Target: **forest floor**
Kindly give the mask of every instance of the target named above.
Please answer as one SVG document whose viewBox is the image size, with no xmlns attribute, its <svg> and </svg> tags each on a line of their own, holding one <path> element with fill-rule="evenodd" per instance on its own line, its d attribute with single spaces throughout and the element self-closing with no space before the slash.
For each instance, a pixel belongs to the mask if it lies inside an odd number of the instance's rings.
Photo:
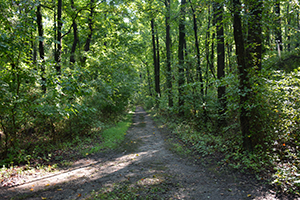
<svg viewBox="0 0 300 200">
<path fill-rule="evenodd" d="M 194 155 L 188 155 L 180 146 L 180 142 L 171 134 L 169 130 L 161 125 L 155 124 L 148 114 L 144 111 L 142 107 L 137 107 L 133 119 L 133 123 L 127 132 L 125 141 L 119 146 L 117 150 L 92 155 L 79 159 L 66 169 L 62 169 L 56 172 L 42 174 L 36 174 L 27 179 L 25 183 L 9 187 L 4 187 L 0 188 L 0 199 L 28 199 L 32 200 L 49 199 L 57 200 L 80 199 L 211 199 L 216 200 L 237 199 L 291 199 L 287 197 L 279 196 L 266 185 L 258 181 L 251 175 L 246 175 L 228 168 L 218 166 L 216 161 L 211 158 L 204 158 Z"/>
</svg>

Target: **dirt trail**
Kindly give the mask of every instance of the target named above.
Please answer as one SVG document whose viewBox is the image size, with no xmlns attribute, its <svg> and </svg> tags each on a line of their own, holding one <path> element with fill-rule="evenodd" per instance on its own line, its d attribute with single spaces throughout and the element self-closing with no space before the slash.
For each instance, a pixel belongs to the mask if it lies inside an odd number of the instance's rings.
<svg viewBox="0 0 300 200">
<path fill-rule="evenodd" d="M 256 181 L 252 181 L 247 177 L 237 174 L 231 174 L 227 171 L 218 172 L 215 168 L 204 167 L 205 165 L 195 163 L 189 158 L 183 158 L 171 152 L 167 143 L 167 135 L 161 130 L 156 127 L 154 123 L 147 114 L 141 107 L 137 107 L 136 111 L 134 115 L 133 124 L 127 133 L 126 140 L 122 145 L 117 152 L 110 152 L 105 155 L 99 154 L 77 161 L 72 168 L 52 174 L 47 177 L 42 177 L 25 184 L 9 188 L 0 188 L 0 199 L 48 199 L 58 200 L 79 199 L 86 199 L 94 191 L 98 191 L 102 188 L 112 191 L 117 184 L 140 188 L 135 190 L 137 199 L 211 199 L 215 200 L 238 199 L 277 199 L 274 194 Z"/>
</svg>

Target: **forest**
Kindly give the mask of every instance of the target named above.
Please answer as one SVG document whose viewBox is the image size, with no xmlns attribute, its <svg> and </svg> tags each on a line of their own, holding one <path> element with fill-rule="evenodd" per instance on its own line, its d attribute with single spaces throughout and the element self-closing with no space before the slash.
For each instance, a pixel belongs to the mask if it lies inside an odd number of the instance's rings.
<svg viewBox="0 0 300 200">
<path fill-rule="evenodd" d="M 180 140 L 194 152 L 204 157 L 218 155 L 220 165 L 227 165 L 237 170 L 254 174 L 260 180 L 265 180 L 279 191 L 300 195 L 300 18 L 300 5 L 298 0 L 169 0 L 49 0 L 0 0 L 0 165 L 2 174 L 11 167 L 19 165 L 40 166 L 59 158 L 53 156 L 57 150 L 82 146 L 84 142 L 94 140 L 107 129 L 122 121 L 128 112 L 135 105 L 140 105 L 164 122 Z"/>
</svg>

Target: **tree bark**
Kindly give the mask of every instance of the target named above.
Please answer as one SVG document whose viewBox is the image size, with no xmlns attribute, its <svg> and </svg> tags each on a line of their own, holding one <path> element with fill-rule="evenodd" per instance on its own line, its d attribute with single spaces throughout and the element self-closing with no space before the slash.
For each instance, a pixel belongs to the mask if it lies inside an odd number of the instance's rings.
<svg viewBox="0 0 300 200">
<path fill-rule="evenodd" d="M 159 42 L 159 38 L 157 26 L 156 27 L 156 41 L 157 49 L 156 47 L 157 52 L 156 56 L 157 55 L 156 63 L 157 61 L 156 67 L 157 67 L 156 71 L 157 71 L 156 75 L 157 87 L 158 85 L 157 91 L 159 99 L 161 97 L 160 82 L 160 57 Z"/>
<path fill-rule="evenodd" d="M 246 3 L 249 9 L 248 28 L 248 36 L 247 40 L 249 45 L 248 46 L 246 54 L 249 66 L 252 67 L 252 66 L 256 68 L 256 70 L 260 71 L 261 69 L 262 49 L 262 22 L 261 24 L 262 18 L 262 9 L 263 5 L 262 0 L 247 0 Z"/>
<path fill-rule="evenodd" d="M 73 30 L 73 42 L 71 50 L 70 60 L 70 64 L 74 64 L 76 60 L 75 59 L 75 53 L 77 44 L 79 39 L 78 38 L 78 33 L 77 22 L 76 24 L 75 19 L 72 26 Z M 71 7 L 74 11 L 75 9 L 74 4 L 74 0 L 71 0 Z"/>
<path fill-rule="evenodd" d="M 290 13 L 290 0 L 287 5 L 287 14 L 286 12 L 287 18 L 287 23 L 288 27 L 287 25 L 286 30 L 285 32 L 287 36 L 287 51 L 289 51 L 290 53 L 291 49 L 291 42 L 290 31 L 291 17 L 289 11 Z"/>
<path fill-rule="evenodd" d="M 248 74 L 245 57 L 246 57 L 245 50 L 244 39 L 242 30 L 242 23 L 240 14 L 241 12 L 241 5 L 240 0 L 233 0 L 234 24 L 233 22 L 234 32 L 234 37 L 236 49 L 237 60 L 239 72 L 240 87 L 239 85 L 240 93 L 240 109 L 241 107 L 240 116 L 240 124 L 242 133 L 243 141 L 243 145 L 244 149 L 248 151 L 252 151 L 252 143 L 250 138 L 251 134 L 250 129 L 250 118 L 249 114 L 250 114 L 246 108 L 247 101 L 249 100 L 249 94 L 248 90 L 250 89 L 249 85 Z"/>
<path fill-rule="evenodd" d="M 201 90 L 202 99 L 204 96 L 204 86 L 203 82 L 201 66 L 200 55 L 200 51 L 198 37 L 198 30 L 196 16 L 195 11 L 192 5 L 191 6 L 191 7 L 193 14 L 193 28 L 194 32 L 195 42 L 197 61 L 196 71 L 197 71 L 196 75 L 197 79 L 200 83 L 200 88 L 201 86 L 200 92 Z M 189 2 L 191 3 L 191 1 Z"/>
<path fill-rule="evenodd" d="M 57 7 L 57 39 L 56 37 L 57 44 L 57 48 L 55 52 L 55 59 L 56 65 L 55 67 L 58 75 L 62 74 L 61 73 L 61 59 L 62 41 L 62 24 L 63 26 L 62 19 L 62 0 L 58 0 Z"/>
<path fill-rule="evenodd" d="M 216 20 L 217 28 L 216 26 L 217 32 L 217 79 L 221 79 L 225 77 L 225 56 L 224 37 L 223 17 L 223 5 L 219 3 L 215 3 L 216 9 Z M 219 118 L 219 125 L 223 125 L 225 121 L 224 122 L 223 116 L 226 110 L 226 95 L 225 97 L 226 90 L 224 85 L 218 87 L 218 101 L 220 106 L 219 113 L 220 117 Z"/>
<path fill-rule="evenodd" d="M 178 100 L 179 111 L 179 115 L 182 116 L 184 115 L 184 103 L 183 86 L 185 82 L 184 73 L 184 63 L 185 63 L 184 58 L 184 54 L 185 34 L 185 8 L 186 0 L 181 0 L 181 5 L 179 27 L 179 46 L 178 55 L 179 63 L 178 70 L 179 74 L 178 83 L 179 101 Z"/>
<path fill-rule="evenodd" d="M 213 75 L 215 73 L 214 68 L 214 51 L 215 49 L 214 44 L 215 34 L 216 36 L 214 29 L 212 32 L 211 46 L 210 63 L 210 69 Z M 213 1 L 212 3 L 213 11 L 212 27 L 215 27 L 216 26 L 217 10 L 217 3 Z"/>
<path fill-rule="evenodd" d="M 206 38 L 205 42 L 206 52 L 206 62 L 207 60 L 206 69 L 206 74 L 205 78 L 206 76 L 205 92 L 205 96 L 207 95 L 208 83 L 208 73 L 210 65 L 210 61 L 209 54 L 210 53 L 209 49 L 209 45 L 210 31 L 210 25 L 211 21 L 210 12 L 211 10 L 210 5 L 209 3 L 208 12 L 208 17 L 207 21 L 208 21 L 207 25 Z"/>
<path fill-rule="evenodd" d="M 172 82 L 171 73 L 172 75 L 171 68 L 171 51 L 170 47 L 171 43 L 170 28 L 170 6 L 171 0 L 165 0 L 165 4 L 167 11 L 165 20 L 166 26 L 166 77 L 168 92 L 167 90 L 168 100 L 169 107 L 173 107 L 172 90 Z"/>
<path fill-rule="evenodd" d="M 280 48 L 280 51 L 282 51 L 282 35 L 281 26 L 280 9 L 280 1 L 276 0 L 275 0 L 276 2 L 275 1 L 275 6 L 274 10 L 277 18 L 277 21 L 275 27 L 276 43 L 278 43 Z"/>
<path fill-rule="evenodd" d="M 89 33 L 88 34 L 84 47 L 84 51 L 87 52 L 90 50 L 90 46 L 92 38 L 94 27 L 93 29 L 94 23 L 93 24 L 94 8 L 94 0 L 90 0 L 90 14 L 88 18 Z M 82 65 L 84 65 L 86 61 L 87 57 L 84 55 L 82 59 Z"/>
<path fill-rule="evenodd" d="M 157 58 L 156 41 L 155 36 L 154 23 L 154 19 L 151 19 L 151 28 L 152 38 L 153 54 L 154 71 L 155 85 L 156 98 L 158 98 L 160 94 L 159 83 L 159 78 L 158 65 Z"/>
<path fill-rule="evenodd" d="M 43 33 L 44 35 L 42 19 L 41 9 L 41 5 L 40 3 L 37 7 L 37 13 L 36 11 L 37 21 L 38 30 L 39 44 L 39 53 L 41 61 L 41 81 L 42 79 L 41 87 L 43 92 L 46 93 L 46 83 L 45 72 L 45 68 L 44 63 L 45 65 L 44 54 L 45 56 L 44 49 L 44 38 Z"/>
<path fill-rule="evenodd" d="M 149 68 L 147 63 L 146 62 L 146 67 L 148 80 L 149 94 L 152 98 L 153 95 L 152 93 L 151 78 Z"/>
</svg>

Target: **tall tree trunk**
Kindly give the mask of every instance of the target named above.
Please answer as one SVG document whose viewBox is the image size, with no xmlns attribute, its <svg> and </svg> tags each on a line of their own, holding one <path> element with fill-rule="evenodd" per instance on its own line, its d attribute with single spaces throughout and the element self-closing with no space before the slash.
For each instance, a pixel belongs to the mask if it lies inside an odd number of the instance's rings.
<svg viewBox="0 0 300 200">
<path fill-rule="evenodd" d="M 39 43 L 39 53 L 41 61 L 41 81 L 42 79 L 41 87 L 43 92 L 46 93 L 46 83 L 45 72 L 45 68 L 44 63 L 45 65 L 44 54 L 45 56 L 44 49 L 44 39 L 43 32 L 44 34 L 43 27 L 42 18 L 41 9 L 41 5 L 40 3 L 37 7 L 37 14 L 36 12 L 37 20 L 38 31 Z"/>
<path fill-rule="evenodd" d="M 154 71 L 155 85 L 156 99 L 158 98 L 160 94 L 159 85 L 159 75 L 158 68 L 157 63 L 158 65 L 157 58 L 156 41 L 155 36 L 154 23 L 154 19 L 151 19 L 151 26 L 152 38 L 153 54 Z"/>
<path fill-rule="evenodd" d="M 157 89 L 158 96 L 159 98 L 161 97 L 160 82 L 160 56 L 159 43 L 159 39 L 157 26 L 155 26 L 156 28 L 156 42 L 157 48 L 156 47 L 157 53 L 157 55 L 156 53 L 157 57 L 156 62 L 157 62 L 156 67 L 157 67 L 156 71 L 157 69 L 157 73 L 155 74 L 158 88 Z"/>
<path fill-rule="evenodd" d="M 32 32 L 31 33 L 31 39 L 32 55 L 32 62 L 34 66 L 34 69 L 37 70 L 36 66 L 37 62 L 37 49 L 38 51 L 36 40 L 35 34 Z"/>
<path fill-rule="evenodd" d="M 76 19 L 74 19 L 72 27 L 73 29 L 73 42 L 71 50 L 70 61 L 71 64 L 74 64 L 76 60 L 75 59 L 75 54 L 76 48 L 78 41 L 78 31 L 77 24 L 75 20 Z M 71 7 L 73 10 L 74 11 L 75 11 L 74 2 L 74 0 L 71 0 Z"/>
<path fill-rule="evenodd" d="M 166 22 L 166 78 L 168 91 L 167 91 L 169 107 L 173 107 L 172 88 L 172 82 L 171 73 L 172 75 L 171 68 L 171 52 L 170 47 L 171 43 L 170 28 L 170 8 L 171 0 L 165 0 L 165 5 L 167 10 L 165 22 Z"/>
<path fill-rule="evenodd" d="M 215 71 L 214 70 L 214 51 L 215 49 L 214 44 L 215 36 L 216 34 L 214 30 L 213 30 L 211 42 L 211 46 L 210 63 L 210 68 L 213 75 Z M 212 0 L 213 14 L 212 27 L 215 27 L 216 26 L 217 10 L 217 3 L 213 1 Z"/>
<path fill-rule="evenodd" d="M 258 70 L 260 71 L 261 69 L 262 49 L 262 22 L 261 24 L 262 18 L 262 9 L 263 5 L 262 0 L 247 0 L 246 3 L 249 8 L 248 27 L 248 36 L 247 40 L 249 45 L 248 46 L 246 54 L 248 62 L 249 68 L 253 66 L 254 67 Z"/>
<path fill-rule="evenodd" d="M 224 37 L 223 17 L 223 5 L 219 3 L 215 3 L 216 8 L 216 12 L 217 16 L 216 15 L 216 20 L 217 28 L 216 26 L 217 32 L 217 79 L 221 79 L 225 77 L 225 56 Z M 219 114 L 220 116 L 219 125 L 223 125 L 224 121 L 223 116 L 225 112 L 226 108 L 225 86 L 219 86 L 218 89 L 218 101 L 220 105 Z"/>
<path fill-rule="evenodd" d="M 178 82 L 179 102 L 178 101 L 179 111 L 179 115 L 182 116 L 184 115 L 184 103 L 183 86 L 185 82 L 184 73 L 184 65 L 185 61 L 184 58 L 184 54 L 185 34 L 185 8 L 186 0 L 181 0 L 181 6 L 179 24 L 179 47 L 178 54 L 179 64 L 178 69 L 179 75 Z"/>
<path fill-rule="evenodd" d="M 88 18 L 89 33 L 86 40 L 84 48 L 84 51 L 87 52 L 90 50 L 90 46 L 92 38 L 94 27 L 93 29 L 94 24 L 93 20 L 94 12 L 94 1 L 96 0 L 90 0 L 90 14 Z M 84 65 L 86 61 L 87 57 L 84 55 L 82 59 L 82 65 Z"/>
<path fill-rule="evenodd" d="M 57 48 L 55 53 L 55 57 L 56 67 L 55 65 L 56 70 L 59 75 L 61 74 L 61 59 L 62 41 L 62 24 L 63 26 L 62 19 L 62 0 L 58 0 L 57 9 L 57 39 L 56 37 L 57 43 Z"/>
<path fill-rule="evenodd" d="M 209 48 L 210 29 L 210 25 L 211 21 L 210 12 L 211 11 L 210 4 L 208 4 L 209 8 L 208 6 L 208 20 L 207 25 L 206 38 L 205 42 L 206 52 L 206 59 L 207 63 L 206 68 L 206 74 L 205 78 L 206 76 L 205 92 L 205 96 L 207 95 L 208 83 L 209 79 L 208 78 L 208 73 L 210 65 L 210 61 L 209 54 L 210 53 Z"/>
<path fill-rule="evenodd" d="M 287 25 L 285 32 L 287 36 L 287 51 L 290 51 L 291 49 L 291 42 L 290 38 L 291 40 L 290 35 L 291 33 L 290 32 L 291 16 L 289 12 L 290 12 L 290 1 L 288 1 L 287 8 L 287 14 L 286 12 L 287 18 L 287 23 L 288 27 Z"/>
<path fill-rule="evenodd" d="M 299 12 L 297 9 L 297 21 L 296 19 L 297 23 L 298 30 L 300 30 L 300 21 Z M 299 47 L 300 43 L 298 39 L 296 42 L 296 44 L 295 48 Z"/>
<path fill-rule="evenodd" d="M 244 149 L 248 151 L 252 151 L 252 144 L 251 140 L 249 136 L 251 135 L 250 128 L 250 122 L 249 124 L 250 119 L 249 112 L 245 107 L 246 104 L 249 99 L 249 94 L 248 90 L 250 89 L 249 85 L 248 74 L 245 57 L 246 57 L 245 50 L 244 39 L 242 30 L 242 23 L 240 14 L 241 12 L 241 5 L 240 0 L 233 0 L 234 24 L 233 22 L 234 32 L 234 37 L 236 49 L 237 60 L 239 72 L 240 87 L 239 85 L 240 93 L 240 105 L 241 109 L 240 118 L 240 124 L 242 133 L 243 141 L 243 145 Z"/>
<path fill-rule="evenodd" d="M 200 83 L 200 88 L 201 86 L 200 92 L 201 90 L 202 99 L 204 96 L 204 86 L 203 82 L 201 66 L 200 55 L 200 51 L 198 37 L 198 30 L 196 17 L 195 10 L 191 4 L 191 8 L 193 13 L 193 27 L 195 40 L 195 44 L 197 56 L 197 64 L 196 68 L 197 74 L 196 72 L 197 81 L 201 82 Z M 190 2 L 191 3 L 191 0 Z"/>
<path fill-rule="evenodd" d="M 261 25 L 262 18 L 263 0 L 247 0 L 245 3 L 248 8 L 249 12 L 248 17 L 248 36 L 247 40 L 248 44 L 247 43 L 246 58 L 247 62 L 246 63 L 247 68 L 245 71 L 252 69 L 255 69 L 257 72 L 261 70 L 262 48 L 262 30 Z M 264 135 L 261 131 L 260 112 L 257 108 L 252 106 L 255 102 L 255 93 L 253 92 L 247 92 L 248 99 L 247 100 L 247 104 L 250 105 L 249 114 L 250 118 L 248 120 L 250 135 L 247 136 L 251 142 L 252 148 L 259 144 L 263 141 Z M 251 91 L 251 86 L 249 82 L 248 87 Z"/>
<path fill-rule="evenodd" d="M 275 30 L 276 40 L 275 38 L 277 45 L 278 43 L 277 48 L 279 45 L 280 49 L 278 50 L 282 51 L 282 36 L 281 25 L 280 8 L 280 1 L 278 0 L 274 0 L 276 1 L 275 4 L 275 8 L 274 8 L 277 19 Z"/>
<path fill-rule="evenodd" d="M 152 98 L 153 95 L 152 93 L 152 89 L 151 78 L 149 68 L 147 63 L 146 62 L 146 67 L 148 80 L 149 94 Z"/>
</svg>

